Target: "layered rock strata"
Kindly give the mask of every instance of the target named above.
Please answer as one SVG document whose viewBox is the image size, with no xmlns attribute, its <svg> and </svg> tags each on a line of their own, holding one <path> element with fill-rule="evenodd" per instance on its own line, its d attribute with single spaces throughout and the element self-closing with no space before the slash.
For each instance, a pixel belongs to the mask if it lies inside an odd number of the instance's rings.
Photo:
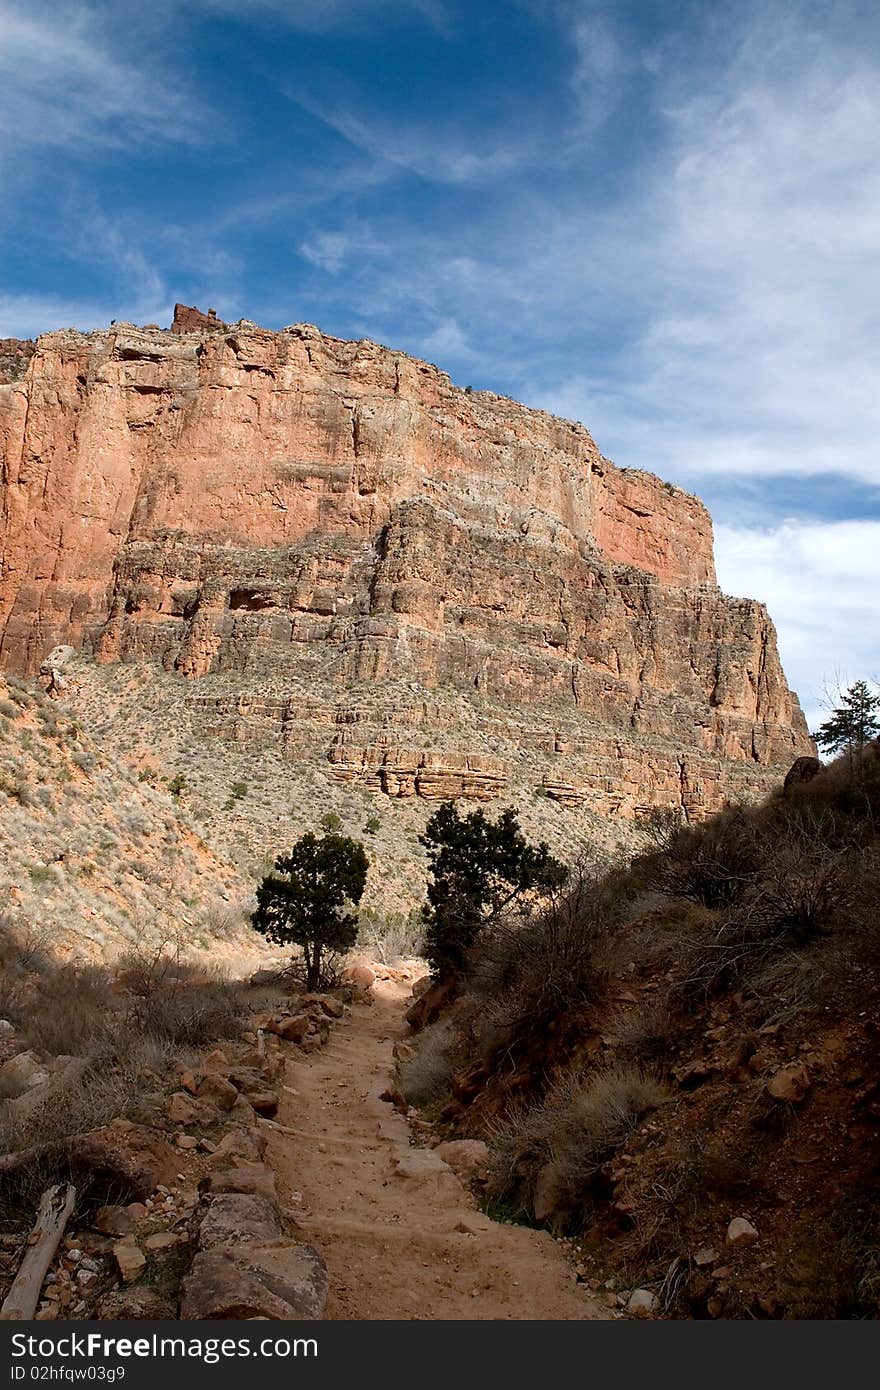
<svg viewBox="0 0 880 1390">
<path fill-rule="evenodd" d="M 603 458 L 585 428 L 490 393 L 460 390 L 437 368 L 369 342 L 343 342 L 302 323 L 273 334 L 245 321 L 231 326 L 180 306 L 173 333 L 123 324 L 90 335 L 67 331 L 41 336 L 22 376 L 0 387 L 0 448 L 3 462 L 0 660 L 13 670 L 34 670 L 56 644 L 70 644 L 104 663 L 152 663 L 191 682 L 190 708 L 207 729 L 235 742 L 267 741 L 293 760 L 319 760 L 331 778 L 397 797 L 492 799 L 526 777 L 540 796 L 625 818 L 671 803 L 697 818 L 733 794 L 757 794 L 797 755 L 813 752 L 796 698 L 785 683 L 771 621 L 761 603 L 725 597 L 715 584 L 710 517 L 697 499 L 648 474 L 618 468 Z"/>
</svg>

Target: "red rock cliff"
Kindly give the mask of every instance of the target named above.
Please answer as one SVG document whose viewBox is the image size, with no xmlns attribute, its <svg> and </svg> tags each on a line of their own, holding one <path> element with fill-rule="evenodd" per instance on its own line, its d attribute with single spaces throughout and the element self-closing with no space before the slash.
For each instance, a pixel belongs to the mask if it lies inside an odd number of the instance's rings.
<svg viewBox="0 0 880 1390">
<path fill-rule="evenodd" d="M 246 322 L 201 324 L 186 313 L 171 332 L 121 325 L 93 334 L 62 332 L 42 336 L 22 378 L 0 386 L 0 447 L 3 463 L 0 658 L 9 668 L 33 669 L 55 643 L 71 643 L 106 661 L 151 660 L 190 678 L 234 672 L 239 685 L 267 690 L 281 739 L 303 684 L 326 683 L 320 698 L 341 725 L 323 751 L 338 777 L 365 778 L 399 795 L 444 785 L 431 777 L 432 715 L 403 751 L 389 711 L 344 711 L 343 681 L 380 696 L 393 680 L 411 677 L 422 691 L 472 691 L 479 704 L 479 748 L 494 747 L 506 769 L 528 748 L 545 758 L 539 781 L 549 795 L 623 814 L 673 799 L 698 814 L 735 789 L 764 786 L 768 768 L 810 748 L 803 719 L 781 671 L 772 624 L 761 604 L 725 598 L 714 584 L 711 522 L 700 501 L 646 474 L 620 469 L 603 459 L 586 429 L 494 395 L 461 391 L 434 367 L 369 342 L 342 342 L 303 324 L 273 334 Z M 445 790 L 504 789 L 507 775 L 462 766 Z M 446 758 L 474 759 L 465 737 L 446 732 Z"/>
</svg>

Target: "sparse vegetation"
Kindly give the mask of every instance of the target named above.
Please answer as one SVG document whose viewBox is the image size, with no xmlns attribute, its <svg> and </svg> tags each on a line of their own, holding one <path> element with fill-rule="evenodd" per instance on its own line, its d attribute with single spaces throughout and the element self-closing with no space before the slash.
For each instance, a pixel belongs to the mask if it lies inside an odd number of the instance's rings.
<svg viewBox="0 0 880 1390">
<path fill-rule="evenodd" d="M 665 1316 L 862 1317 L 876 1314 L 876 1211 L 867 1200 L 864 1175 L 874 1162 L 865 1107 L 877 1090 L 872 1019 L 880 1005 L 880 954 L 875 929 L 880 893 L 880 745 L 875 741 L 772 796 L 760 807 L 730 806 L 702 824 L 685 824 L 674 810 L 657 814 L 647 828 L 650 847 L 627 865 L 573 874 L 563 888 L 479 932 L 461 958 L 462 989 L 442 1017 L 415 1040 L 416 1053 L 399 1068 L 404 1095 L 421 1099 L 452 1133 L 489 1138 L 496 1160 L 487 1208 L 577 1234 L 579 1247 L 625 1282 L 654 1288 Z M 726 1248 L 736 1279 L 720 1286 L 693 1264 L 691 1251 L 723 1240 L 732 1216 L 743 1213 L 758 1226 L 763 1262 Z M 802 1163 L 814 1163 L 804 1186 Z"/>
</svg>

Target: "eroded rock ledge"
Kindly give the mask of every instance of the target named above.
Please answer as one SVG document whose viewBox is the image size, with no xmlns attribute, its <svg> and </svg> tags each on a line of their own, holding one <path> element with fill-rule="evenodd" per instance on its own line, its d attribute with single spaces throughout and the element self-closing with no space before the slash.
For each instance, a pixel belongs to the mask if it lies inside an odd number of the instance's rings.
<svg viewBox="0 0 880 1390">
<path fill-rule="evenodd" d="M 670 801 L 699 816 L 734 792 L 760 791 L 795 756 L 812 752 L 803 717 L 781 669 L 773 626 L 762 604 L 724 596 L 715 584 L 710 518 L 699 500 L 650 475 L 618 468 L 601 456 L 586 428 L 489 393 L 459 390 L 439 369 L 368 341 L 343 342 L 302 323 L 276 333 L 178 305 L 173 332 L 124 324 L 86 335 L 68 330 L 40 337 L 21 374 L 0 387 L 0 448 L 3 457 L 0 659 L 9 668 L 34 670 L 57 643 L 69 644 L 105 662 L 153 662 L 190 680 L 208 724 L 225 738 L 269 738 L 293 757 L 319 758 L 333 774 L 391 794 L 485 799 L 503 793 L 522 759 L 544 758 L 532 781 L 553 799 L 625 816 Z M 387 690 L 403 683 L 412 697 L 388 710 Z M 471 738 L 462 701 L 473 711 Z"/>
</svg>

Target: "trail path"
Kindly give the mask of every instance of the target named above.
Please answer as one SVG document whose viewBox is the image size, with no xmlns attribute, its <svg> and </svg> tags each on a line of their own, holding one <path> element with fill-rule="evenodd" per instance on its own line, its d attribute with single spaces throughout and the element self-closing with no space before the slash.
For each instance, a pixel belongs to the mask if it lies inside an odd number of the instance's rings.
<svg viewBox="0 0 880 1390">
<path fill-rule="evenodd" d="M 409 989 L 392 981 L 376 981 L 374 1006 L 354 1004 L 350 1017 L 336 1027 L 325 1049 L 287 1065 L 279 1122 L 297 1133 L 271 1133 L 268 1154 L 277 1174 L 282 1202 L 296 1214 L 299 1232 L 322 1251 L 331 1275 L 327 1317 L 334 1320 L 439 1319 L 583 1319 L 608 1317 L 609 1313 L 579 1290 L 573 1272 L 548 1234 L 522 1227 L 497 1224 L 480 1214 L 470 1193 L 431 1151 L 411 1146 L 406 1121 L 378 1098 L 392 1076 L 392 1043 L 407 1032 L 403 1017 Z M 455 1229 L 463 1221 L 476 1228 L 473 1234 Z"/>
</svg>

